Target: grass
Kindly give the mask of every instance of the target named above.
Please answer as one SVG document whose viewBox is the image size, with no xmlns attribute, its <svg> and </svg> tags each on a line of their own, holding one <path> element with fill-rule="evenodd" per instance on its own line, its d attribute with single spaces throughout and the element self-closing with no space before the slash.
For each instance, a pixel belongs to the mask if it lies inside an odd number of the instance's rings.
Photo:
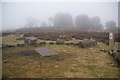
<svg viewBox="0 0 120 80">
<path fill-rule="evenodd" d="M 39 39 L 38 38 L 37 43 L 44 42 L 46 42 L 48 44 L 50 42 L 54 42 L 55 44 L 56 41 L 45 40 L 41 40 Z"/>
<path fill-rule="evenodd" d="M 2 43 L 4 44 L 13 45 L 17 45 L 19 43 L 23 43 L 25 41 L 21 40 L 15 40 L 21 36 L 15 35 L 9 35 L 7 36 L 2 37 Z"/>
<path fill-rule="evenodd" d="M 2 60 L 3 58 L 3 73 L 2 73 L 4 78 L 118 78 L 118 71 L 117 64 L 113 58 L 106 52 L 103 52 L 99 50 L 102 49 L 108 50 L 108 46 L 104 44 L 99 43 L 97 46 L 89 48 L 81 48 L 76 46 L 68 45 L 50 45 L 48 44 L 40 46 L 41 45 L 35 46 L 27 45 L 23 47 L 19 47 L 7 48 L 3 49 L 2 56 L 3 54 Z M 53 51 L 58 53 L 58 55 L 47 57 L 42 56 L 33 49 L 35 48 L 39 48 L 41 47 L 45 47 Z M 15 35 L 17 36 L 10 35 L 12 36 L 7 36 L 3 37 L 3 43 L 7 44 L 11 44 L 15 45 L 15 44 L 23 42 L 24 41 L 19 40 L 15 40 L 20 36 Z M 70 41 L 65 41 L 65 43 L 70 42 L 76 42 L 80 40 L 72 40 Z M 54 41 L 48 41 L 44 40 L 48 43 L 51 42 L 56 42 Z M 41 41 L 43 40 L 38 40 L 38 44 Z"/>
<path fill-rule="evenodd" d="M 45 40 L 41 40 L 39 39 L 38 38 L 37 43 L 45 41 L 48 45 L 49 42 L 53 42 L 56 43 L 56 41 Z M 65 43 L 70 43 L 79 42 L 81 40 L 76 39 L 74 40 L 65 41 Z"/>
<path fill-rule="evenodd" d="M 99 45 L 95 47 L 83 49 L 75 46 L 61 45 L 50 45 L 46 44 L 48 45 L 38 46 L 36 47 L 45 47 L 49 49 L 58 53 L 60 54 L 54 56 L 48 57 L 44 57 L 39 54 L 35 51 L 34 50 L 35 46 L 30 46 L 28 45 L 24 47 L 7 48 L 3 50 L 3 77 L 16 78 L 38 78 L 42 77 L 53 78 L 117 78 L 118 76 L 118 68 L 116 67 L 117 65 L 116 63 L 108 53 L 100 52 L 100 50 L 99 50 L 102 46 L 103 45 L 99 46 Z M 29 55 L 25 55 L 27 52 L 32 54 Z M 104 44 L 103 46 L 105 46 Z"/>
</svg>

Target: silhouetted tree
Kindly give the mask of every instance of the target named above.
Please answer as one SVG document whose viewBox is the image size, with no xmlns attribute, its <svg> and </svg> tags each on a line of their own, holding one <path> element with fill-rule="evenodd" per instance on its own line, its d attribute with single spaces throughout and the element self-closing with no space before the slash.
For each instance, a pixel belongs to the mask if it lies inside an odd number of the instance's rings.
<svg viewBox="0 0 120 80">
<path fill-rule="evenodd" d="M 105 26 L 107 31 L 117 31 L 118 29 L 115 22 L 113 21 L 109 21 L 105 23 L 107 24 Z"/>
<path fill-rule="evenodd" d="M 90 26 L 90 21 L 89 17 L 85 14 L 82 14 L 78 15 L 75 19 L 75 25 L 81 29 L 82 30 L 88 30 Z"/>
<path fill-rule="evenodd" d="M 92 17 L 90 20 L 90 30 L 103 30 L 104 29 L 101 23 L 100 18 L 96 16 L 97 17 Z"/>
<path fill-rule="evenodd" d="M 73 20 L 72 15 L 68 14 L 70 13 L 63 14 L 65 13 L 57 13 L 54 17 L 54 26 L 61 27 L 69 27 L 73 25 Z"/>
</svg>

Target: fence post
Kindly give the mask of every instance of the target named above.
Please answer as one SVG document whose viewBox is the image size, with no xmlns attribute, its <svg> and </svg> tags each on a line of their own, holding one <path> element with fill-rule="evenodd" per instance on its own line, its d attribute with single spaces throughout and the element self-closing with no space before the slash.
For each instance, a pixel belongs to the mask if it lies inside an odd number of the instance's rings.
<svg viewBox="0 0 120 80">
<path fill-rule="evenodd" d="M 109 50 L 114 50 L 114 33 L 110 32 L 109 35 Z"/>
</svg>

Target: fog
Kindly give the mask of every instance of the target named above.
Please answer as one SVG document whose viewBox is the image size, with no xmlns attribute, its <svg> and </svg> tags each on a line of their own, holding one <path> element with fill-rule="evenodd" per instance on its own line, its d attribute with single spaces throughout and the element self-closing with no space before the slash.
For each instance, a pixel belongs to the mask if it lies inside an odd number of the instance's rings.
<svg viewBox="0 0 120 80">
<path fill-rule="evenodd" d="M 68 2 L 37 2 L 39 3 L 33 2 L 3 2 L 0 7 L 2 7 L 2 25 L 3 23 L 2 28 L 4 30 L 17 29 L 21 27 L 25 27 L 25 26 L 30 19 L 34 19 L 35 20 L 37 25 L 36 26 L 40 27 L 40 25 L 43 21 L 44 22 L 48 25 L 49 25 L 49 20 L 48 22 L 49 17 L 54 17 L 55 14 L 60 12 L 64 13 L 68 13 L 72 15 L 73 19 L 78 15 L 81 14 L 85 14 L 89 16 L 89 17 L 98 16 L 100 19 L 103 26 L 104 26 L 106 22 L 111 20 L 115 21 L 118 26 L 118 3 L 116 2 L 76 2 L 72 3 Z"/>
</svg>

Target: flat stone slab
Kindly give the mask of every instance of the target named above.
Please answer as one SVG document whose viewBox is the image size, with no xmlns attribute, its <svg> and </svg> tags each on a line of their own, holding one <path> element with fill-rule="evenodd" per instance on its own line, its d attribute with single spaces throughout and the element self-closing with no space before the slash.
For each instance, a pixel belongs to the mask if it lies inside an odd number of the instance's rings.
<svg viewBox="0 0 120 80">
<path fill-rule="evenodd" d="M 35 48 L 35 49 L 40 55 L 45 56 L 50 56 L 58 54 L 59 53 L 56 53 L 46 48 Z"/>
</svg>

